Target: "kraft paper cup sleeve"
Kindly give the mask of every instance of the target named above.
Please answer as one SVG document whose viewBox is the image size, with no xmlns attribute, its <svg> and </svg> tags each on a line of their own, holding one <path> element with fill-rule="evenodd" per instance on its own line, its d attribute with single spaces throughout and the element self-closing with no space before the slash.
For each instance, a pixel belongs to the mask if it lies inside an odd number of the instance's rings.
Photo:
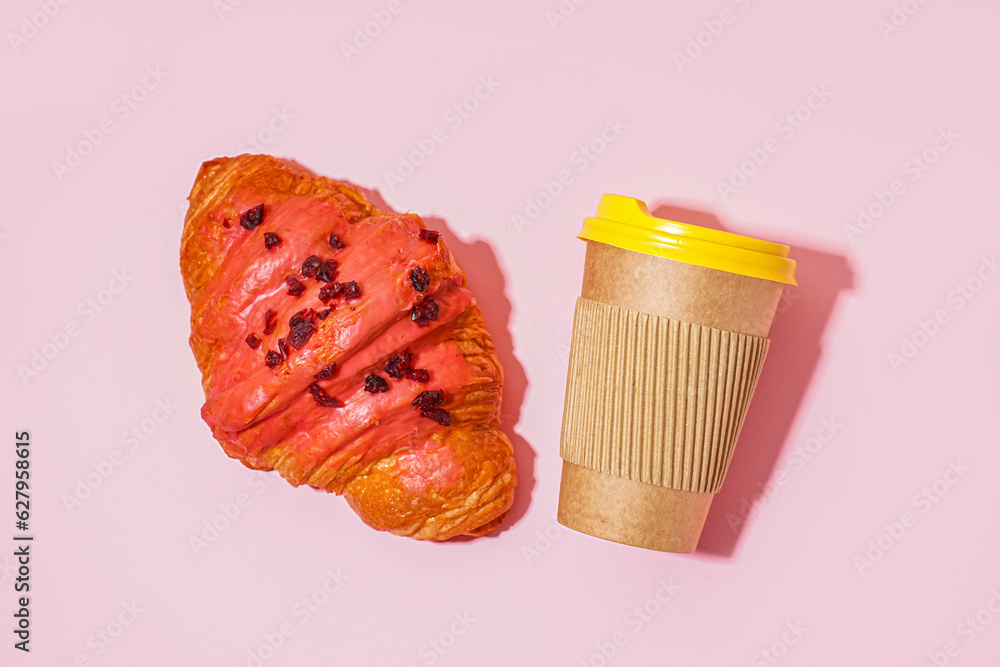
<svg viewBox="0 0 1000 667">
<path fill-rule="evenodd" d="M 560 452 L 564 462 L 557 519 L 567 527 L 614 541 L 663 551 L 690 552 L 695 549 L 712 500 L 723 481 L 768 348 L 767 334 L 783 286 L 777 283 L 635 252 L 589 241 L 583 288 L 575 313 Z"/>
<path fill-rule="evenodd" d="M 560 456 L 566 461 L 639 482 L 700 493 L 714 493 L 719 489 L 767 350 L 767 340 L 632 311 L 580 298 L 578 304 L 570 364 L 574 369 L 568 380 Z"/>
</svg>

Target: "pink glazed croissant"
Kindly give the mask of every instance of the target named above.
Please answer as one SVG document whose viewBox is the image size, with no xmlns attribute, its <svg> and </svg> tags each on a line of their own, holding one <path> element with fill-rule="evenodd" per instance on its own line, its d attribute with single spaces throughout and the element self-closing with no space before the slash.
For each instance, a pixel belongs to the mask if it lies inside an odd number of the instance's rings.
<svg viewBox="0 0 1000 667">
<path fill-rule="evenodd" d="M 181 269 L 191 309 L 191 346 L 202 375 L 206 400 L 201 414 L 228 455 L 257 470 L 277 469 L 286 480 L 341 494 L 369 526 L 418 539 L 442 540 L 459 535 L 481 535 L 500 525 L 511 506 L 516 479 L 511 444 L 500 428 L 501 370 L 481 312 L 442 239 L 413 214 L 395 215 L 377 209 L 354 187 L 310 174 L 267 155 L 214 159 L 202 165 L 190 195 L 181 246 Z"/>
</svg>

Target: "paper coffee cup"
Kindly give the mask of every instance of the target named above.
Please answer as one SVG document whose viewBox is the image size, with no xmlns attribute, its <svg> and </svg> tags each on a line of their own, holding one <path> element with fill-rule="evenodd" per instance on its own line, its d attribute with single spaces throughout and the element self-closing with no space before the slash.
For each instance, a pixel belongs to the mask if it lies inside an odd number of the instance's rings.
<svg viewBox="0 0 1000 667">
<path fill-rule="evenodd" d="M 689 553 L 695 550 L 713 498 L 722 484 L 768 348 L 767 336 L 784 284 L 794 284 L 795 262 L 788 258 L 788 246 L 652 217 L 643 201 L 605 193 L 594 217 L 586 219 L 580 237 L 587 242 L 583 284 L 575 315 L 560 447 L 563 464 L 557 520 L 571 529 L 613 541 L 656 550 Z"/>
</svg>

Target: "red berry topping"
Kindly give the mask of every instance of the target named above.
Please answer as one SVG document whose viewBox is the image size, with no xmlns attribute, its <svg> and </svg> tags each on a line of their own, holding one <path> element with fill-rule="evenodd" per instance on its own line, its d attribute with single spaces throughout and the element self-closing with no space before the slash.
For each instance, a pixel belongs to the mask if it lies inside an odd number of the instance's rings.
<svg viewBox="0 0 1000 667">
<path fill-rule="evenodd" d="M 271 232 L 265 232 L 264 237 L 265 247 L 270 250 L 277 246 L 281 244 L 281 240 L 278 234 Z"/>
<path fill-rule="evenodd" d="M 421 327 L 427 327 L 431 321 L 435 321 L 439 313 L 439 307 L 433 297 L 425 296 L 421 301 L 414 305 L 411 310 L 411 320 Z"/>
<path fill-rule="evenodd" d="M 326 319 L 333 311 L 333 307 L 329 307 L 327 308 L 316 312 L 316 317 L 321 321 Z"/>
<path fill-rule="evenodd" d="M 319 298 L 323 303 L 327 303 L 331 300 L 341 295 L 343 291 L 344 285 L 338 282 L 333 282 L 323 286 L 320 290 Z"/>
<path fill-rule="evenodd" d="M 425 369 L 412 369 L 405 374 L 406 379 L 420 383 L 425 383 L 429 382 L 429 372 Z"/>
<path fill-rule="evenodd" d="M 315 314 L 312 309 L 305 309 L 295 314 L 290 320 L 290 334 L 288 340 L 291 346 L 298 350 L 302 348 L 316 331 L 316 328 L 313 323 L 313 318 Z"/>
<path fill-rule="evenodd" d="M 356 281 L 351 281 L 343 285 L 343 295 L 346 300 L 353 300 L 361 297 L 362 293 L 360 288 Z"/>
<path fill-rule="evenodd" d="M 264 204 L 259 205 L 247 210 L 242 213 L 239 220 L 241 226 L 248 230 L 254 230 L 260 225 L 263 219 L 264 209 Z"/>
<path fill-rule="evenodd" d="M 409 352 L 396 355 L 387 361 L 384 367 L 385 372 L 391 377 L 395 379 L 402 379 L 410 370 L 409 361 L 412 356 Z"/>
<path fill-rule="evenodd" d="M 421 267 L 415 267 L 410 272 L 409 276 L 414 289 L 419 292 L 425 292 L 430 283 L 430 278 L 428 272 Z"/>
<path fill-rule="evenodd" d="M 337 250 L 342 249 L 346 246 L 336 233 L 331 233 L 329 237 L 328 242 L 331 248 Z"/>
<path fill-rule="evenodd" d="M 425 229 L 421 229 L 419 233 L 419 237 L 420 239 L 434 243 L 436 243 L 440 235 L 440 233 L 436 231 Z"/>
<path fill-rule="evenodd" d="M 269 368 L 273 368 L 281 364 L 284 360 L 283 356 L 279 353 L 272 350 L 268 350 L 265 359 L 265 363 Z"/>
<path fill-rule="evenodd" d="M 420 393 L 410 404 L 415 408 L 423 411 L 440 405 L 444 399 L 444 394 L 442 390 L 428 390 Z"/>
<path fill-rule="evenodd" d="M 337 275 L 338 263 L 334 260 L 330 259 L 323 262 L 316 273 L 316 280 L 328 283 L 332 283 L 336 279 Z"/>
<path fill-rule="evenodd" d="M 297 297 L 301 295 L 305 290 L 305 285 L 298 280 L 295 276 L 287 276 L 285 281 L 289 288 L 287 294 Z"/>
<path fill-rule="evenodd" d="M 253 332 L 246 337 L 245 341 L 251 349 L 257 349 L 261 343 L 261 339 L 257 337 Z"/>
<path fill-rule="evenodd" d="M 302 323 L 300 326 L 292 330 L 288 339 L 289 344 L 297 350 L 302 349 L 316 331 L 316 327 L 310 323 Z"/>
<path fill-rule="evenodd" d="M 304 260 L 301 269 L 301 275 L 306 278 L 314 276 L 324 261 L 319 257 L 315 255 L 311 255 Z"/>
<path fill-rule="evenodd" d="M 339 407 L 343 405 L 340 401 L 328 395 L 320 386 L 315 383 L 312 384 L 307 388 L 317 404 L 322 407 Z"/>
<path fill-rule="evenodd" d="M 264 335 L 269 335 L 275 331 L 277 324 L 277 313 L 273 310 L 269 309 L 265 315 L 265 323 L 263 331 Z"/>
<path fill-rule="evenodd" d="M 289 323 L 290 328 L 293 329 L 303 322 L 309 322 L 311 323 L 315 313 L 310 307 L 297 312 L 290 318 Z"/>
<path fill-rule="evenodd" d="M 322 380 L 329 379 L 334 374 L 337 364 L 334 362 L 328 365 L 314 375 L 314 379 L 318 380 Z"/>
<path fill-rule="evenodd" d="M 375 374 L 370 374 L 366 376 L 364 390 L 373 395 L 381 392 L 385 392 L 389 391 L 389 386 L 385 379 Z"/>
<path fill-rule="evenodd" d="M 441 425 L 448 426 L 452 423 L 448 412 L 440 408 L 432 408 L 421 411 L 421 415 Z"/>
</svg>

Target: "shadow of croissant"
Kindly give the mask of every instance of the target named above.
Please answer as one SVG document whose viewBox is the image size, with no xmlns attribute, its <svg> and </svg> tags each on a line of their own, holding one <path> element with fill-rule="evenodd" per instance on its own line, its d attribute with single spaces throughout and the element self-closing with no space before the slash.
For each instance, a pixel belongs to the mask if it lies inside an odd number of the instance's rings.
<svg viewBox="0 0 1000 667">
<path fill-rule="evenodd" d="M 696 553 L 704 556 L 728 558 L 732 557 L 753 514 L 755 502 L 759 502 L 790 440 L 804 398 L 808 393 L 822 356 L 822 339 L 840 294 L 853 288 L 854 275 L 846 256 L 816 245 L 768 238 L 790 247 L 790 257 L 797 262 L 796 278 L 799 286 L 786 286 L 769 334 L 770 347 L 743 425 L 724 484 L 713 500 Z M 746 233 L 738 229 L 731 229 L 710 212 L 669 202 L 658 202 L 652 213 L 658 217 L 734 233 Z"/>
<path fill-rule="evenodd" d="M 511 305 L 505 294 L 506 280 L 492 247 L 483 240 L 467 242 L 455 235 L 444 220 L 438 217 L 420 216 L 427 228 L 439 231 L 458 265 L 465 271 L 469 288 L 482 309 L 487 331 L 491 334 L 504 377 L 501 413 L 503 430 L 511 442 L 517 470 L 517 485 L 512 506 L 503 524 L 485 536 L 452 538 L 449 542 L 482 539 L 497 536 L 520 521 L 528 510 L 534 485 L 535 451 L 514 429 L 520 419 L 521 410 L 527 387 L 527 377 L 523 367 L 515 355 L 510 327 Z M 359 188 L 372 204 L 390 213 L 397 214 L 384 200 L 378 191 Z"/>
</svg>

